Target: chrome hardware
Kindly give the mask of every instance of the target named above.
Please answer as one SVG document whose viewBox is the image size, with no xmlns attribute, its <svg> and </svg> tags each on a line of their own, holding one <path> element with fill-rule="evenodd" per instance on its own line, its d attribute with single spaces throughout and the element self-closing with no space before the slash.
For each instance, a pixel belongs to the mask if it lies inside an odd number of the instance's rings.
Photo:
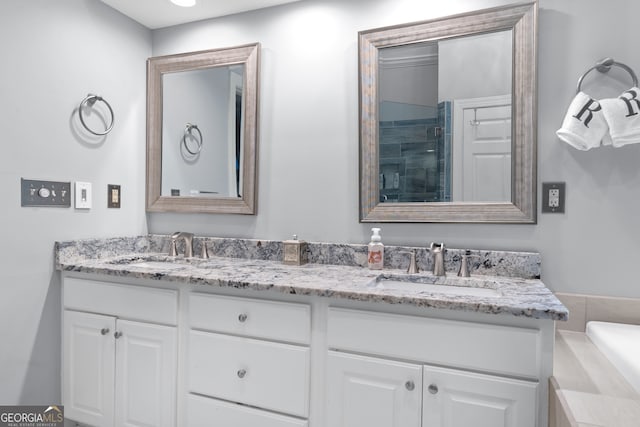
<svg viewBox="0 0 640 427">
<path fill-rule="evenodd" d="M 187 152 L 193 156 L 197 156 L 201 151 L 203 143 L 203 137 L 201 132 L 197 125 L 189 123 L 188 122 L 183 133 L 182 142 L 183 147 Z M 187 142 L 187 138 L 195 141 L 197 145 L 194 151 L 191 150 Z M 198 137 L 191 131 L 195 129 L 198 134 Z"/>
<path fill-rule="evenodd" d="M 110 329 L 108 328 L 102 328 L 100 332 L 101 332 L 101 335 L 107 335 L 110 331 Z"/>
<path fill-rule="evenodd" d="M 438 389 L 437 385 L 433 384 L 432 384 L 428 386 L 428 389 L 429 393 L 433 394 L 437 394 L 439 390 Z"/>
<path fill-rule="evenodd" d="M 237 376 L 242 379 L 243 378 L 245 377 L 246 373 L 247 373 L 245 369 L 241 369 L 237 371 Z"/>
<path fill-rule="evenodd" d="M 243 313 L 238 316 L 238 321 L 243 323 L 244 322 L 246 321 L 248 317 L 247 315 Z"/>
<path fill-rule="evenodd" d="M 171 235 L 172 245 L 170 253 L 170 256 L 178 256 L 177 252 L 176 241 L 180 239 L 184 239 L 185 243 L 185 257 L 193 257 L 193 234 L 186 232 L 176 232 Z"/>
<path fill-rule="evenodd" d="M 120 331 L 116 331 L 114 334 L 115 339 L 120 339 L 118 338 L 122 337 L 123 333 Z"/>
<path fill-rule="evenodd" d="M 446 272 L 444 264 L 444 259 L 445 247 L 444 243 L 431 243 L 429 249 L 433 257 L 433 274 L 436 276 L 445 276 Z"/>
<path fill-rule="evenodd" d="M 201 258 L 205 259 L 209 259 L 210 258 L 207 246 L 206 247 L 206 242 L 203 240 L 202 239 L 201 246 Z"/>
<path fill-rule="evenodd" d="M 410 380 L 405 383 L 405 388 L 410 391 L 413 391 L 415 388 L 415 383 L 412 381 Z"/>
<path fill-rule="evenodd" d="M 410 252 L 403 252 L 410 254 L 410 260 L 409 265 L 407 269 L 407 273 L 411 274 L 415 274 L 419 272 L 419 269 L 417 265 L 416 256 L 416 250 L 414 250 Z"/>
<path fill-rule="evenodd" d="M 109 103 L 105 99 L 98 95 L 92 94 L 88 94 L 81 102 L 78 108 L 78 115 L 81 123 L 84 128 L 89 132 L 94 135 L 99 136 L 103 136 L 107 134 L 112 130 L 114 123 L 115 119 L 113 110 Z M 106 127 L 104 131 L 95 131 L 88 127 L 84 120 L 82 113 L 83 107 L 86 105 L 91 108 L 93 107 L 96 101 L 100 101 L 104 103 L 108 109 L 111 117 L 110 120 L 110 124 Z"/>
</svg>

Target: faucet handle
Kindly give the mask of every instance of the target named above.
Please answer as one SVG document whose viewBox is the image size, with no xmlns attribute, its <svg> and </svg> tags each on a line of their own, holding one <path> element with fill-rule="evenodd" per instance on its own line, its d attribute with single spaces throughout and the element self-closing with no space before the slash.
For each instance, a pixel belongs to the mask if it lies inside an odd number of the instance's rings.
<svg viewBox="0 0 640 427">
<path fill-rule="evenodd" d="M 209 259 L 210 258 L 207 246 L 206 247 L 206 242 L 207 241 L 203 240 L 201 242 L 201 258 L 205 259 Z"/>
<path fill-rule="evenodd" d="M 172 238 L 170 243 L 170 247 L 169 256 L 175 257 L 176 255 L 177 257 L 177 248 L 176 239 L 174 238 Z"/>
<path fill-rule="evenodd" d="M 460 277 L 470 277 L 470 271 L 468 261 L 469 258 L 479 258 L 479 256 L 477 255 L 473 255 L 471 254 L 471 250 L 467 249 L 468 250 L 465 250 L 461 257 L 460 263 L 460 267 L 457 275 Z"/>
<path fill-rule="evenodd" d="M 407 269 L 407 273 L 410 274 L 415 274 L 419 272 L 419 268 L 417 264 L 416 255 L 416 250 L 411 250 L 413 251 L 405 251 L 401 252 L 403 253 L 411 255 L 409 265 Z"/>
<path fill-rule="evenodd" d="M 436 252 L 444 252 L 446 248 L 444 243 L 438 243 L 432 242 L 429 247 L 429 251 L 433 253 Z"/>
</svg>

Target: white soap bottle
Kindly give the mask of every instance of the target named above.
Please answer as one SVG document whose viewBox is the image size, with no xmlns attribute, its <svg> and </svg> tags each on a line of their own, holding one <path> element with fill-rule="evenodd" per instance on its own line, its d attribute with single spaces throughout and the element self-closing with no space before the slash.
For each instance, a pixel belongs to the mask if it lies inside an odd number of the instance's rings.
<svg viewBox="0 0 640 427">
<path fill-rule="evenodd" d="M 376 270 L 380 270 L 383 268 L 384 250 L 384 246 L 381 241 L 380 228 L 372 228 L 372 233 L 371 240 L 368 246 L 368 265 L 369 269 Z"/>
</svg>

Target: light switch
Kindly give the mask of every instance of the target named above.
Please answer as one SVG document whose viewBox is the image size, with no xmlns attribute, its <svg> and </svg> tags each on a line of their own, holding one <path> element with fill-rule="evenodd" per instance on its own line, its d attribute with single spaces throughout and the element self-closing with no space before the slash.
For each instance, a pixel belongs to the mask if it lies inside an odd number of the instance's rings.
<svg viewBox="0 0 640 427">
<path fill-rule="evenodd" d="M 85 182 L 75 182 L 75 209 L 91 209 L 92 205 L 92 187 L 91 183 Z"/>
</svg>

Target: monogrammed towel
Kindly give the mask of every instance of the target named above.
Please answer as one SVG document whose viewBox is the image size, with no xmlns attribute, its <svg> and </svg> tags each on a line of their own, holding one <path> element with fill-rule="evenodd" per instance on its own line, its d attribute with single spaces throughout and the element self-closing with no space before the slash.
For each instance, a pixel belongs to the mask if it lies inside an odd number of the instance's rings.
<svg viewBox="0 0 640 427">
<path fill-rule="evenodd" d="M 621 94 L 618 98 L 604 99 L 600 101 L 603 113 L 608 125 L 613 147 L 617 147 L 640 142 L 640 88 L 634 87 Z"/>
<path fill-rule="evenodd" d="M 580 150 L 587 150 L 600 146 L 603 140 L 608 133 L 608 125 L 604 117 L 603 109 L 599 101 L 595 100 L 583 92 L 579 92 L 575 97 L 571 103 L 566 114 L 561 127 L 556 133 L 559 138 L 565 142 Z"/>
</svg>

